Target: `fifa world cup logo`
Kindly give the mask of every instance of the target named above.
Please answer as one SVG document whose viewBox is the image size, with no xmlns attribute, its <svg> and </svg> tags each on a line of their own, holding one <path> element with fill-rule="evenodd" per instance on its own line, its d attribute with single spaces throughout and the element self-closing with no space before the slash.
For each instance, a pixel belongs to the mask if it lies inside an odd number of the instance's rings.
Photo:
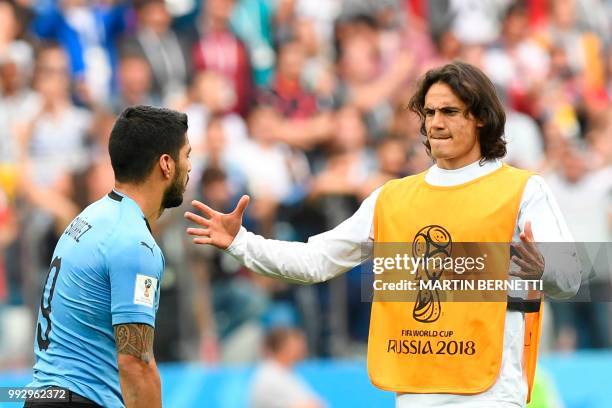
<svg viewBox="0 0 612 408">
<path fill-rule="evenodd" d="M 145 286 L 144 295 L 147 298 L 149 298 L 150 294 L 150 292 L 149 292 L 152 285 L 152 280 L 150 279 L 146 279 L 144 283 Z"/>
<path fill-rule="evenodd" d="M 449 232 L 442 227 L 437 225 L 431 225 L 423 228 L 416 234 L 413 241 L 412 252 L 412 257 L 422 258 L 422 261 L 418 269 L 415 277 L 417 281 L 431 282 L 434 283 L 440 279 L 443 271 L 444 260 L 451 255 L 452 244 Z M 417 321 L 424 323 L 428 323 L 435 322 L 440 316 L 441 312 L 440 295 L 437 289 L 425 289 L 419 289 L 413 311 L 413 318 Z"/>
</svg>

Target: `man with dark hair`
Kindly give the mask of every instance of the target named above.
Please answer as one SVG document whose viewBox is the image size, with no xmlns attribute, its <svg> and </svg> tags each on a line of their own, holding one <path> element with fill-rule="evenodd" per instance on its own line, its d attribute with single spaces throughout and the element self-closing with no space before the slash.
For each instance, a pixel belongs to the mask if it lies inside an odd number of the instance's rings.
<svg viewBox="0 0 612 408">
<path fill-rule="evenodd" d="M 297 328 L 280 326 L 272 328 L 266 335 L 264 342 L 264 359 L 258 366 L 253 376 L 250 388 L 249 406 L 253 408 L 322 408 L 324 405 L 318 397 L 302 379 L 294 373 L 294 366 L 307 356 L 307 346 L 304 333 Z"/>
<path fill-rule="evenodd" d="M 155 316 L 159 303 L 159 288 L 164 266 L 164 258 L 152 235 L 150 224 L 156 221 L 164 210 L 181 204 L 191 168 L 189 158 L 190 146 L 186 137 L 187 115 L 174 111 L 146 106 L 136 106 L 125 109 L 115 123 L 110 136 L 109 151 L 115 176 L 115 188 L 107 195 L 89 206 L 72 221 L 58 241 L 43 290 L 34 346 L 36 358 L 31 386 L 39 388 L 59 387 L 65 391 L 63 404 L 46 402 L 41 399 L 26 402 L 25 407 L 73 406 L 78 407 L 161 407 L 160 379 L 153 354 Z"/>
<path fill-rule="evenodd" d="M 134 5 L 136 20 L 136 32 L 124 37 L 119 42 L 119 51 L 121 56 L 130 55 L 139 55 L 146 60 L 150 68 L 152 83 L 152 96 L 163 101 L 171 100 L 181 95 L 184 91 L 190 75 L 189 40 L 178 35 L 172 28 L 172 17 L 165 0 L 136 0 Z"/>
<path fill-rule="evenodd" d="M 566 298 L 576 294 L 580 283 L 579 267 L 573 250 L 556 251 L 555 257 L 543 256 L 534 241 L 562 242 L 573 240 L 551 193 L 541 177 L 503 164 L 500 159 L 505 153 L 503 134 L 505 116 L 490 80 L 479 69 L 464 63 L 456 62 L 426 72 L 409 105 L 421 118 L 424 143 L 435 164 L 425 172 L 388 182 L 369 196 L 354 215 L 334 229 L 310 238 L 307 243 L 266 240 L 241 228 L 241 218 L 249 199 L 245 195 L 231 214 L 222 214 L 197 201 L 192 203 L 205 217 L 186 212 L 186 217 L 205 228 L 188 228 L 196 244 L 210 244 L 226 250 L 249 268 L 265 275 L 302 283 L 320 282 L 333 278 L 373 256 L 374 248 L 363 243 L 399 243 L 412 249 L 412 256 L 431 259 L 439 255 L 427 248 L 441 248 L 451 243 L 513 243 L 511 252 L 506 246 L 494 253 L 506 280 L 542 280 L 544 292 L 553 297 Z M 397 407 L 508 407 L 525 406 L 531 389 L 539 335 L 541 293 L 531 301 L 509 302 L 504 301 L 484 302 L 433 302 L 437 292 L 428 291 L 430 296 L 417 296 L 415 301 L 373 301 L 368 346 L 368 369 L 371 380 L 377 387 L 397 393 Z M 424 265 L 413 270 L 412 280 L 426 280 L 422 272 L 430 273 Z M 440 344 L 460 348 L 440 352 Z"/>
<path fill-rule="evenodd" d="M 463 109 L 450 112 L 452 117 L 459 113 L 466 118 L 470 115 L 477 120 L 476 127 L 480 156 L 483 161 L 503 158 L 506 154 L 506 143 L 503 137 L 506 116 L 502 105 L 489 79 L 479 70 L 468 64 L 457 62 L 435 70 L 431 70 L 426 73 L 420 86 L 415 93 L 409 103 L 409 108 L 421 118 L 421 134 L 427 137 L 427 120 L 436 113 L 426 106 L 426 97 L 433 86 L 445 93 L 450 90 L 464 105 Z M 429 154 L 432 155 L 430 140 L 426 137 L 424 143 Z"/>
</svg>

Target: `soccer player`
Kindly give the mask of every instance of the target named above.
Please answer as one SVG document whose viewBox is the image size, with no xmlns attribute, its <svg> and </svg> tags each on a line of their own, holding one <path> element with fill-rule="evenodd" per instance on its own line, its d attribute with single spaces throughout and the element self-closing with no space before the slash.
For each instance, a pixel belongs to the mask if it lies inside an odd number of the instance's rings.
<svg viewBox="0 0 612 408">
<path fill-rule="evenodd" d="M 115 188 L 107 195 L 89 206 L 72 221 L 58 241 L 43 291 L 34 342 L 35 358 L 32 387 L 59 387 L 69 390 L 70 403 L 58 405 L 40 400 L 26 402 L 25 407 L 73 406 L 78 407 L 161 407 L 161 384 L 153 353 L 155 318 L 159 303 L 159 287 L 164 267 L 164 257 L 152 234 L 150 225 L 158 219 L 164 210 L 181 204 L 191 168 L 189 156 L 191 148 L 186 137 L 187 115 L 178 112 L 146 106 L 136 106 L 125 109 L 116 121 L 110 136 L 109 151 L 115 178 Z"/>
<path fill-rule="evenodd" d="M 413 243 L 420 239 L 445 242 L 517 242 L 512 260 L 520 269 L 510 272 L 520 279 L 542 279 L 545 293 L 558 298 L 570 297 L 577 292 L 581 276 L 575 255 L 571 250 L 558 251 L 555 257 L 544 257 L 533 241 L 562 242 L 572 240 L 555 200 L 541 177 L 507 166 L 499 160 L 507 153 L 503 134 L 505 114 L 491 82 L 479 69 L 468 64 L 456 62 L 426 72 L 408 106 L 420 116 L 425 147 L 436 163 L 425 172 L 387 183 L 366 198 L 356 213 L 333 230 L 310 238 L 307 243 L 267 240 L 241 228 L 241 218 L 249 199 L 245 195 L 231 214 L 222 214 L 197 201 L 193 204 L 205 217 L 190 213 L 184 215 L 204 228 L 187 228 L 196 244 L 210 244 L 226 250 L 249 268 L 265 275 L 302 283 L 322 282 L 345 272 L 373 255 L 363 250 L 365 241 Z M 377 387 L 396 392 L 397 407 L 522 407 L 526 405 L 535 367 L 540 316 L 540 302 L 478 302 L 447 302 L 437 308 L 429 302 L 373 302 L 368 345 L 368 369 L 371 380 Z"/>
</svg>

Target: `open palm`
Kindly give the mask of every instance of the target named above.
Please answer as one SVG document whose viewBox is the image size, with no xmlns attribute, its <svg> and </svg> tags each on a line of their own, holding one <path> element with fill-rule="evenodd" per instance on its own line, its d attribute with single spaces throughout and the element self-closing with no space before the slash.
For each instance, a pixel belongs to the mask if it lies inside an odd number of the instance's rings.
<svg viewBox="0 0 612 408">
<path fill-rule="evenodd" d="M 189 212 L 184 213 L 186 218 L 204 228 L 187 228 L 187 234 L 194 236 L 193 242 L 197 244 L 210 244 L 221 249 L 227 249 L 234 239 L 240 229 L 244 212 L 249 202 L 249 196 L 243 195 L 239 201 L 235 209 L 230 213 L 225 214 L 215 210 L 200 201 L 193 200 L 192 205 L 204 215 L 202 216 Z"/>
<path fill-rule="evenodd" d="M 521 243 L 513 243 L 512 247 L 516 250 L 518 255 L 513 255 L 511 260 L 521 268 L 517 271 L 511 271 L 510 275 L 516 276 L 525 279 L 541 279 L 545 268 L 545 259 L 536 245 L 530 221 L 526 221 L 524 229 L 520 234 Z"/>
</svg>

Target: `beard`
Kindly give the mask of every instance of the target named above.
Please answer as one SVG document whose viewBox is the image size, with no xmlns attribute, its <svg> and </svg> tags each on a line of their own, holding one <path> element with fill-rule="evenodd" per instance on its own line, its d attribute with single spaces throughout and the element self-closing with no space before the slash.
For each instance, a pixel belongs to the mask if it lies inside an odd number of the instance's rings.
<svg viewBox="0 0 612 408">
<path fill-rule="evenodd" d="M 164 193 L 162 200 L 162 210 L 165 209 L 177 207 L 181 205 L 183 201 L 183 195 L 185 191 L 187 182 L 189 178 L 188 176 L 184 183 L 182 182 L 182 178 L 179 179 L 179 174 L 177 173 L 171 184 Z"/>
</svg>

